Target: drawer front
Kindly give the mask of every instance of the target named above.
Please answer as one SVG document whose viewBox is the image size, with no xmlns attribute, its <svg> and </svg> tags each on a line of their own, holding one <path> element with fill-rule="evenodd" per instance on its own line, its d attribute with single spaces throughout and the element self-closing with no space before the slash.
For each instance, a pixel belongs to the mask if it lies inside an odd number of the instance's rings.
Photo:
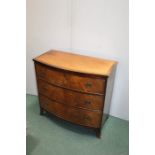
<svg viewBox="0 0 155 155">
<path fill-rule="evenodd" d="M 36 67 L 36 72 L 37 76 L 45 80 L 50 83 L 64 87 L 71 89 L 72 89 L 85 92 L 94 93 L 98 93 L 103 94 L 104 92 L 105 83 L 105 79 L 98 78 L 94 78 L 86 77 L 84 74 L 82 77 L 82 74 L 77 74 L 70 72 L 65 72 L 62 70 L 58 69 L 54 69 L 47 66 L 41 64 L 35 63 Z"/>
<path fill-rule="evenodd" d="M 45 97 L 41 95 L 40 96 L 40 104 L 42 108 L 51 113 L 65 120 L 67 120 L 74 123 L 86 126 L 98 128 L 100 126 L 101 118 L 101 113 L 99 112 L 94 112 L 80 109 L 71 107 L 69 107 L 60 103 L 58 103 L 54 101 L 52 101 Z"/>
<path fill-rule="evenodd" d="M 51 99 L 56 101 L 62 103 L 66 104 L 70 106 L 78 107 L 95 110 L 102 110 L 103 102 L 103 96 L 89 94 L 85 94 L 73 91 L 59 87 L 49 84 L 44 81 L 40 79 L 38 79 L 38 87 L 39 93 L 44 95 Z"/>
</svg>

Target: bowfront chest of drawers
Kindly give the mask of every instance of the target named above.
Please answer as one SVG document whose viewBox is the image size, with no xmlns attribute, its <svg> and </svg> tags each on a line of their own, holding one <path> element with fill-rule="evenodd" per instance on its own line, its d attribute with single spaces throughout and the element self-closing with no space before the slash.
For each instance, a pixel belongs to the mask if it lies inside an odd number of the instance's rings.
<svg viewBox="0 0 155 155">
<path fill-rule="evenodd" d="M 70 53 L 61 51 L 51 50 L 39 56 L 34 59 L 36 75 L 38 91 L 40 107 L 40 115 L 44 114 L 44 112 L 48 112 L 58 117 L 76 124 L 91 128 L 95 130 L 97 138 L 101 136 L 101 128 L 103 124 L 108 117 L 109 112 L 112 93 L 115 74 L 116 66 L 117 63 L 114 61 L 101 59 L 85 56 Z"/>
</svg>

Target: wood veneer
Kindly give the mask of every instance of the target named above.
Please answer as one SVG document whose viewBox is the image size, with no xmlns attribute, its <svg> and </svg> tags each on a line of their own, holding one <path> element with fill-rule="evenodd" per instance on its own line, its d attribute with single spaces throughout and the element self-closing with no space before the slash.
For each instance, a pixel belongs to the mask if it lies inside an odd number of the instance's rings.
<svg viewBox="0 0 155 155">
<path fill-rule="evenodd" d="M 36 63 L 36 72 L 37 76 L 43 79 L 52 84 L 54 84 L 63 87 L 79 91 L 94 93 L 98 93 L 100 94 L 104 93 L 103 90 L 104 90 L 105 82 L 104 78 L 99 77 L 93 78 L 95 77 L 91 78 L 92 77 L 76 74 L 75 74 L 72 72 L 63 72 L 62 69 L 56 69 L 52 67 L 48 67 L 39 63 Z"/>
<path fill-rule="evenodd" d="M 46 97 L 42 95 L 40 95 L 40 99 L 41 105 L 45 110 L 54 114 L 59 117 L 69 121 L 77 124 L 86 126 L 91 127 L 99 128 L 100 126 L 101 113 L 100 111 L 96 112 L 82 109 L 75 108 L 66 106 L 66 105 L 58 103 L 58 102 L 51 100 L 50 100 Z"/>
<path fill-rule="evenodd" d="M 76 54 L 71 53 L 64 51 L 66 52 L 55 50 L 51 50 L 35 58 L 34 60 L 50 66 L 58 68 L 75 72 L 85 73 L 99 75 L 108 76 L 111 74 L 113 67 L 114 66 L 115 66 L 117 62 L 115 61 L 103 59 L 101 59 L 93 57 Z"/>
<path fill-rule="evenodd" d="M 67 105 L 73 106 L 78 108 L 82 108 L 94 110 L 101 110 L 103 106 L 103 96 L 101 95 L 83 94 L 85 93 L 76 92 L 68 89 L 63 89 L 54 85 L 48 83 L 43 80 L 39 79 L 38 80 L 38 87 L 39 93 L 44 95 L 48 97 L 49 99 L 54 100 L 61 103 L 65 103 Z"/>
<path fill-rule="evenodd" d="M 101 137 L 101 131 L 102 125 L 108 117 L 114 81 L 116 66 L 116 61 L 101 59 L 85 56 L 75 54 L 61 51 L 51 50 L 34 59 L 39 98 L 40 108 L 40 113 L 43 114 L 44 110 L 58 117 L 70 122 L 84 126 L 89 127 L 94 129 L 97 137 Z"/>
</svg>

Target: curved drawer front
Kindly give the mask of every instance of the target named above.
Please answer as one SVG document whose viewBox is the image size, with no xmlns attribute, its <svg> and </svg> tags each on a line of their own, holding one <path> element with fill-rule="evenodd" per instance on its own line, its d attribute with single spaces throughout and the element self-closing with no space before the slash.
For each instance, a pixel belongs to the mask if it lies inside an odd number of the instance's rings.
<svg viewBox="0 0 155 155">
<path fill-rule="evenodd" d="M 76 74 L 72 72 L 64 72 L 63 70 L 59 69 L 55 69 L 51 67 L 46 66 L 42 64 L 35 63 L 36 68 L 36 72 L 37 76 L 45 80 L 50 83 L 60 86 L 75 90 L 91 93 L 98 93 L 102 94 L 104 93 L 105 81 L 103 78 L 91 78 L 84 75 L 86 74 Z"/>
<path fill-rule="evenodd" d="M 41 95 L 40 96 L 40 101 L 41 107 L 57 116 L 58 117 L 63 118 L 61 119 L 67 120 L 74 123 L 86 126 L 98 128 L 100 125 L 101 117 L 101 113 L 99 112 L 93 112 L 85 110 L 81 110 L 71 107 L 66 106 L 60 103 L 58 103 L 54 101 L 52 101 L 45 97 Z"/>
<path fill-rule="evenodd" d="M 103 102 L 103 96 L 87 94 L 83 94 L 78 92 L 73 91 L 59 87 L 49 84 L 44 81 L 40 79 L 38 79 L 38 87 L 39 93 L 44 95 L 48 97 L 48 98 L 56 101 L 62 103 L 66 104 L 71 106 L 78 107 L 95 110 L 102 110 Z"/>
</svg>

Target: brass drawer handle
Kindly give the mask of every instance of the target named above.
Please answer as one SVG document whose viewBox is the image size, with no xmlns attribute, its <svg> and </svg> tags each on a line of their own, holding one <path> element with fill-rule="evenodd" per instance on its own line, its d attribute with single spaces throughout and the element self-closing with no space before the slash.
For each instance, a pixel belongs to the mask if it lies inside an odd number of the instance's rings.
<svg viewBox="0 0 155 155">
<path fill-rule="evenodd" d="M 91 101 L 85 101 L 83 102 L 87 105 L 90 105 L 91 103 Z"/>
<path fill-rule="evenodd" d="M 88 87 L 92 87 L 92 84 L 90 83 L 86 83 L 85 86 Z"/>
<path fill-rule="evenodd" d="M 84 120 L 89 121 L 91 121 L 91 118 L 89 116 L 85 116 L 84 119 Z"/>
</svg>

